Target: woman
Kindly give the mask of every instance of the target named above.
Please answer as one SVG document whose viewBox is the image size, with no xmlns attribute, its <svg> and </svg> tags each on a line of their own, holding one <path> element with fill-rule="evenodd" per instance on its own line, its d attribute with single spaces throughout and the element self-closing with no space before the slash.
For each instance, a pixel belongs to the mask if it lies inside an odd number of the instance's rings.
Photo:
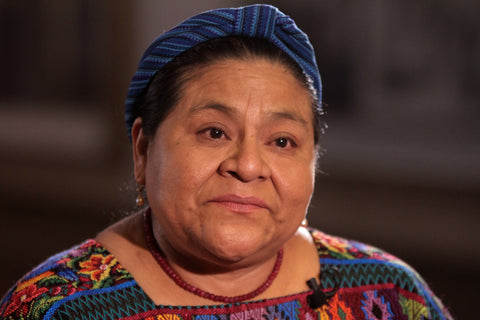
<svg viewBox="0 0 480 320">
<path fill-rule="evenodd" d="M 1 319 L 60 319 L 73 318 L 106 319 L 220 318 L 279 319 L 449 319 L 449 314 L 416 273 L 401 261 L 375 248 L 328 235 L 302 226 L 313 190 L 316 164 L 319 150 L 321 84 L 312 48 L 305 34 L 286 16 L 273 7 L 264 4 L 240 8 L 213 10 L 188 19 L 153 42 L 142 58 L 129 90 L 126 105 L 126 119 L 132 144 L 135 176 L 138 186 L 137 204 L 145 205 L 144 190 L 148 199 L 148 206 L 100 233 L 97 237 L 51 258 L 23 278 L 4 298 L 0 310 Z"/>
</svg>

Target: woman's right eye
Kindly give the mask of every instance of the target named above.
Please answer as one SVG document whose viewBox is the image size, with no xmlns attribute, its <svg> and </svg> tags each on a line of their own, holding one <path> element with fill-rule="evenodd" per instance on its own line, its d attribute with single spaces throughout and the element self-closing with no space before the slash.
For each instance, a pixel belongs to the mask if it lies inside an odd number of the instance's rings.
<svg viewBox="0 0 480 320">
<path fill-rule="evenodd" d="M 214 127 L 209 127 L 211 128 L 207 128 L 200 131 L 200 134 L 209 139 L 216 140 L 222 139 L 226 137 L 225 132 L 221 129 Z"/>
</svg>

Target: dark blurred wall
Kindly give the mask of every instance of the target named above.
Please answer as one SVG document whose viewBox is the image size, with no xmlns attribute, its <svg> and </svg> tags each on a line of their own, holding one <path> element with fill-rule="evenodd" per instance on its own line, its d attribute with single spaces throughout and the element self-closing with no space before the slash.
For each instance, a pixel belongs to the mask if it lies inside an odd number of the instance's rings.
<svg viewBox="0 0 480 320">
<path fill-rule="evenodd" d="M 320 167 L 327 174 L 318 176 L 316 190 L 309 216 L 310 224 L 332 233 L 371 243 L 398 255 L 418 269 L 459 319 L 472 319 L 470 311 L 477 295 L 473 286 L 480 281 L 480 237 L 477 231 L 480 226 L 480 107 L 480 35 L 479 4 L 468 0 L 416 1 L 273 1 L 308 33 L 315 47 L 324 86 L 323 93 L 329 128 L 322 141 L 326 151 Z M 134 195 L 129 146 L 123 123 L 123 103 L 127 87 L 140 55 L 153 38 L 186 17 L 199 11 L 226 5 L 224 1 L 48 1 L 35 0 L 28 3 L 0 1 L 0 195 L 0 242 L 3 255 L 0 271 L 0 296 L 20 276 L 49 255 L 95 235 L 99 230 L 133 210 Z M 228 6 L 247 4 L 253 1 L 229 1 Z"/>
</svg>

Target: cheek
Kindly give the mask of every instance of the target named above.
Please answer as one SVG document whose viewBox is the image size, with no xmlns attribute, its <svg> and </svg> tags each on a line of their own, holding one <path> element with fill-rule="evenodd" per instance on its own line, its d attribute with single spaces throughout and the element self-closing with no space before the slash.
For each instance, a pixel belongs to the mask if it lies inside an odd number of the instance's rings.
<svg viewBox="0 0 480 320">
<path fill-rule="evenodd" d="M 196 152 L 194 147 L 185 147 L 181 144 L 177 144 L 167 149 L 159 150 L 151 154 L 147 163 L 146 179 L 147 183 L 147 191 L 151 193 L 151 197 L 156 197 L 158 201 L 169 202 L 181 198 L 185 201 L 195 195 L 200 191 L 201 187 L 216 171 L 217 165 L 212 158 L 212 154 Z"/>
<path fill-rule="evenodd" d="M 307 170 L 303 172 L 297 172 L 298 174 L 293 177 L 292 181 L 289 185 L 289 189 L 291 190 L 292 197 L 294 197 L 293 201 L 294 200 L 299 202 L 299 204 L 303 203 L 307 207 L 313 192 L 313 182 L 314 180 L 313 175 L 310 170 Z"/>
<path fill-rule="evenodd" d="M 273 180 L 280 195 L 284 203 L 291 209 L 295 208 L 299 214 L 304 214 L 308 206 L 314 187 L 314 165 L 312 160 L 311 164 L 305 163 L 303 166 L 295 162 L 277 169 L 273 178 Z"/>
</svg>

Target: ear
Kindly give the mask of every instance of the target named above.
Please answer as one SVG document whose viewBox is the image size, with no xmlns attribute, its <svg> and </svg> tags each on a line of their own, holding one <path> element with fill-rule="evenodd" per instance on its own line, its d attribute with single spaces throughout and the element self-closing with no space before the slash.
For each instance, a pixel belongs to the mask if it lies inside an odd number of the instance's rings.
<svg viewBox="0 0 480 320">
<path fill-rule="evenodd" d="M 147 156 L 148 147 L 149 141 L 147 137 L 143 134 L 142 123 L 142 118 L 137 118 L 134 122 L 132 128 L 131 134 L 132 140 L 132 146 L 134 166 L 134 171 L 135 179 L 138 185 L 145 185 L 145 175 Z"/>
</svg>

